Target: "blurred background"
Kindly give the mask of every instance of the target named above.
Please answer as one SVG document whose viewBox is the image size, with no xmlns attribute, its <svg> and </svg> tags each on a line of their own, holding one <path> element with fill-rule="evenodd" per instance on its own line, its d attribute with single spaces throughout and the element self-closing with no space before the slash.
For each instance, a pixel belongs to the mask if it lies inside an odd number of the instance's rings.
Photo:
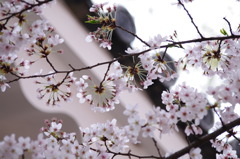
<svg viewBox="0 0 240 159">
<path fill-rule="evenodd" d="M 195 69 L 192 74 L 182 72 L 176 81 L 165 83 L 157 82 L 146 91 L 140 93 L 132 94 L 130 100 L 128 93 L 121 95 L 122 104 L 113 111 L 108 113 L 98 114 L 92 112 L 87 104 L 79 104 L 75 96 L 72 103 L 63 104 L 61 107 L 55 108 L 47 106 L 44 101 L 37 100 L 36 95 L 36 91 L 37 87 L 33 84 L 33 80 L 24 80 L 15 83 L 4 93 L 0 93 L 1 108 L 0 113 L 0 141 L 6 135 L 14 133 L 18 136 L 28 136 L 36 138 L 40 128 L 44 126 L 43 121 L 55 117 L 63 120 L 63 130 L 70 132 L 79 132 L 78 126 L 86 127 L 96 122 L 104 122 L 113 118 L 117 118 L 120 125 L 126 124 L 126 119 L 122 116 L 122 112 L 126 104 L 136 104 L 136 100 L 140 104 L 142 116 L 152 105 L 164 107 L 161 102 L 161 91 L 169 89 L 176 84 L 186 81 L 190 85 L 205 91 L 205 85 L 216 83 L 216 80 L 210 80 L 201 76 L 202 75 Z M 61 47 L 64 51 L 64 55 L 52 55 L 51 59 L 57 68 L 63 70 L 67 70 L 70 63 L 76 68 L 87 66 L 106 61 L 123 54 L 128 47 L 141 47 L 142 43 L 129 34 L 116 29 L 113 35 L 113 43 L 112 50 L 108 51 L 98 47 L 97 43 L 86 43 L 85 38 L 89 31 L 94 31 L 96 26 L 83 23 L 89 13 L 89 9 L 93 3 L 100 3 L 105 1 L 99 0 L 92 1 L 88 0 L 59 0 L 56 6 L 52 6 L 46 9 L 44 16 L 52 25 L 56 27 L 56 31 L 65 39 L 65 43 Z M 121 2 L 114 0 L 110 2 L 120 6 L 117 12 L 117 24 L 133 32 L 146 41 L 150 38 L 158 34 L 165 36 L 172 35 L 176 29 L 181 41 L 198 37 L 197 33 L 183 9 L 175 5 L 176 1 L 174 0 L 165 1 L 153 0 L 146 1 L 142 0 L 122 0 Z M 222 17 L 226 17 L 231 23 L 233 28 L 238 28 L 240 14 L 239 10 L 240 4 L 234 0 L 213 0 L 209 1 L 205 0 L 199 1 L 195 0 L 194 2 L 186 5 L 203 34 L 209 36 L 220 35 L 220 29 L 224 28 L 228 31 L 228 26 Z M 164 136 L 159 142 L 163 152 L 177 150 L 185 146 L 187 142 L 184 135 L 181 133 L 176 133 L 171 136 Z M 156 153 L 151 142 L 145 139 L 143 147 L 135 146 L 135 151 L 152 154 Z M 213 125 L 214 119 L 213 114 L 210 111 L 208 115 L 201 123 L 205 135 Z M 91 75 L 98 81 L 102 80 L 106 65 L 95 69 L 89 70 Z M 170 48 L 165 60 L 176 60 L 183 55 L 182 51 Z M 215 152 L 208 143 L 202 146 L 204 155 L 210 158 L 215 158 Z M 36 72 L 41 68 L 47 71 L 50 69 L 45 62 L 40 63 L 36 65 L 29 71 Z M 125 65 L 130 65 L 132 59 L 128 59 L 119 62 Z M 198 138 L 191 136 L 188 140 L 193 141 Z M 185 126 L 183 123 L 178 126 L 184 130 Z M 32 20 L 40 17 L 32 16 Z M 81 72 L 78 77 L 87 72 Z M 172 64 L 172 69 L 175 69 Z"/>
</svg>

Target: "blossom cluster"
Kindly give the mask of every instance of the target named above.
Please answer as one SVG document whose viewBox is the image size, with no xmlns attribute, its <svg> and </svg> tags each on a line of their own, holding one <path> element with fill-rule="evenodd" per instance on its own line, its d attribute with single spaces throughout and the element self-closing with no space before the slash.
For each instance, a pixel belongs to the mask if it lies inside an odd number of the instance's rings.
<svg viewBox="0 0 240 159">
<path fill-rule="evenodd" d="M 6 75 L 12 73 L 10 74 L 15 74 L 20 76 L 24 75 L 29 68 L 29 62 L 28 60 L 24 60 L 18 61 L 18 63 L 17 64 L 13 63 L 17 60 L 17 55 L 9 53 L 8 55 L 1 55 L 0 58 L 0 81 L 1 91 L 4 92 L 8 86 L 9 87 L 10 87 L 8 83 L 5 82 L 7 79 Z"/>
<path fill-rule="evenodd" d="M 111 151 L 115 152 L 116 153 L 123 152 L 127 151 L 129 146 L 126 144 L 130 141 L 129 140 L 124 129 L 120 128 L 116 125 L 116 119 L 111 120 L 113 121 L 108 121 L 105 123 L 99 123 L 91 125 L 91 127 L 85 128 L 80 128 L 83 138 L 83 145 L 87 145 L 93 147 L 98 148 L 99 150 L 104 152 Z"/>
<path fill-rule="evenodd" d="M 128 116 L 128 125 L 125 126 L 125 129 L 129 138 L 131 143 L 135 144 L 140 143 L 139 139 L 138 138 L 141 133 L 143 135 L 141 136 L 145 138 L 149 137 L 153 138 L 156 137 L 156 133 L 158 130 L 159 136 L 160 138 L 162 134 L 164 134 L 169 133 L 173 131 L 178 129 L 176 126 L 177 120 L 169 120 L 170 118 L 169 113 L 163 109 L 159 107 L 153 109 L 153 111 L 148 112 L 145 114 L 146 116 L 145 118 L 141 117 L 137 109 L 137 105 L 133 105 L 135 106 L 127 106 L 125 112 L 124 110 L 124 115 Z"/>
<path fill-rule="evenodd" d="M 116 23 L 115 25 L 116 20 L 115 15 L 116 10 L 116 6 L 110 7 L 105 6 L 109 3 L 103 3 L 99 4 L 95 4 L 88 10 L 98 15 L 96 16 L 88 16 L 88 21 L 85 22 L 88 23 L 95 24 L 99 24 L 102 26 L 98 28 L 95 32 L 90 32 L 86 39 L 89 43 L 90 42 L 93 40 L 95 40 L 99 42 L 100 43 L 100 47 L 107 48 L 110 50 L 111 50 L 111 48 L 112 42 L 111 42 L 113 30 L 116 28 Z"/>
<path fill-rule="evenodd" d="M 134 141 L 133 131 L 142 130 L 142 137 L 154 137 L 152 130 L 154 129 L 148 124 L 152 123 L 150 122 L 155 123 L 153 115 L 147 114 L 148 118 L 148 123 L 143 125 L 144 121 L 136 119 L 131 119 L 135 114 L 136 116 L 135 106 L 127 109 L 124 114 L 129 116 L 129 125 L 122 127 L 118 127 L 115 119 L 102 123 L 93 124 L 89 127 L 85 128 L 79 127 L 82 139 L 79 141 L 76 136 L 76 133 L 68 133 L 62 130 L 62 121 L 55 118 L 51 120 L 45 120 L 46 126 L 41 128 L 41 133 L 38 135 L 36 140 L 34 140 L 29 137 L 20 137 L 16 138 L 15 134 L 10 135 L 4 137 L 3 141 L 0 142 L 0 157 L 3 159 L 13 159 L 18 158 L 27 154 L 31 156 L 34 159 L 54 158 L 65 159 L 75 159 L 79 158 L 90 159 L 109 159 L 115 156 L 123 154 L 128 154 L 126 153 L 129 149 L 129 142 L 136 144 L 140 141 Z M 194 159 L 201 159 L 200 149 L 196 148 L 190 150 L 189 155 Z M 160 109 L 156 109 L 156 112 L 161 112 Z"/>
<path fill-rule="evenodd" d="M 228 40 L 224 40 L 208 41 L 199 43 L 192 47 L 188 46 L 185 50 L 186 56 L 185 54 L 185 58 L 186 59 L 180 59 L 181 63 L 182 63 L 188 66 L 200 67 L 204 72 L 204 74 L 211 76 L 216 75 L 216 74 L 222 78 L 227 78 L 233 73 L 238 72 L 239 68 L 239 66 L 235 63 L 239 60 L 239 56 L 238 52 L 239 48 L 239 40 L 237 39 L 226 39 Z M 184 60 L 187 62 L 185 64 Z"/>
<path fill-rule="evenodd" d="M 0 12 L 3 17 L 9 17 L 7 16 L 16 14 L 21 13 L 24 11 L 22 10 L 27 10 L 29 12 L 34 12 L 38 14 L 42 12 L 42 9 L 46 7 L 46 5 L 39 5 L 37 4 L 42 3 L 37 0 L 26 0 L 22 1 L 16 0 L 13 0 L 9 1 L 5 1 L 1 2 L 0 8 Z M 20 14 L 16 17 L 20 19 L 18 20 L 22 22 L 24 21 L 24 16 L 23 16 Z M 50 2 L 51 2 L 51 0 L 47 1 Z"/>
<path fill-rule="evenodd" d="M 36 60 L 33 61 L 25 59 L 20 59 L 18 53 L 24 48 L 29 55 L 36 55 L 36 54 L 42 58 L 44 58 L 54 51 L 53 47 L 63 42 L 63 39 L 53 32 L 53 28 L 44 20 L 37 20 L 30 23 L 28 22 L 26 17 L 25 12 L 33 12 L 37 14 L 40 14 L 46 3 L 50 3 L 52 0 L 41 1 L 31 0 L 21 1 L 15 0 L 10 1 L 5 1 L 1 2 L 0 9 L 0 14 L 2 15 L 1 24 L 0 31 L 1 29 L 0 42 L 0 84 L 2 93 L 10 85 L 6 82 L 7 80 L 7 75 L 11 74 L 12 75 L 18 78 L 23 77 L 27 72 L 30 67 Z M 14 21 L 12 25 L 8 24 L 10 20 L 16 18 L 17 18 L 17 21 Z M 48 32 L 48 34 L 45 33 Z M 30 46 L 27 45 L 30 44 Z"/>
<path fill-rule="evenodd" d="M 192 121 L 197 125 L 199 125 L 200 121 L 207 113 L 207 102 L 208 102 L 205 96 L 205 94 L 197 92 L 197 90 L 191 87 L 189 87 L 184 84 L 178 86 L 173 90 L 169 92 L 164 91 L 162 94 L 162 98 L 163 102 L 166 106 L 166 109 L 179 117 L 182 122 Z"/>
<path fill-rule="evenodd" d="M 233 150 L 232 146 L 226 142 L 225 142 L 221 140 L 215 139 L 217 140 L 211 140 L 210 142 L 212 143 L 212 147 L 214 147 L 218 153 L 217 155 L 216 153 L 216 158 L 219 159 L 231 158 L 232 159 L 238 159 L 238 157 L 236 151 L 237 150 Z"/>
<path fill-rule="evenodd" d="M 143 84 L 144 85 L 144 89 L 146 89 L 155 82 L 152 81 L 156 79 L 157 79 L 161 82 L 169 81 L 174 79 L 179 76 L 178 75 L 176 71 L 170 65 L 170 63 L 173 63 L 173 61 L 165 61 L 163 58 L 163 54 L 162 54 L 158 52 L 154 54 L 150 53 L 147 53 L 140 56 L 139 57 L 141 60 L 143 66 L 147 71 L 148 73 L 146 79 Z"/>
<path fill-rule="evenodd" d="M 101 156 L 104 156 L 104 154 L 100 154 L 97 152 L 89 149 L 89 147 L 84 145 L 80 143 L 76 139 L 76 133 L 67 133 L 61 130 L 62 126 L 62 120 L 53 119 L 50 121 L 46 121 L 46 127 L 41 129 L 42 133 L 39 134 L 36 140 L 32 140 L 28 137 L 24 138 L 25 137 L 19 137 L 16 141 L 16 138 L 14 134 L 4 137 L 3 141 L 0 142 L 0 158 L 5 159 L 16 159 L 24 155 L 29 153 L 33 159 L 55 158 L 62 159 L 67 159 L 65 158 L 71 159 L 82 158 L 91 159 L 95 159 Z"/>
<path fill-rule="evenodd" d="M 152 111 L 146 113 L 146 118 L 141 118 L 137 110 L 137 106 L 127 106 L 124 114 L 128 116 L 128 124 L 125 128 L 131 142 L 135 144 L 141 142 L 137 140 L 140 133 L 144 137 L 156 137 L 156 132 L 158 132 L 160 138 L 164 134 L 166 134 L 175 131 L 179 131 L 177 125 L 179 121 L 183 122 L 188 123 L 188 125 L 185 130 L 186 135 L 195 134 L 202 134 L 202 131 L 199 125 L 204 116 L 207 115 L 207 100 L 203 93 L 199 93 L 194 89 L 183 84 L 170 92 L 163 92 L 162 97 L 163 103 L 166 104 L 166 110 L 162 109 L 159 107 L 153 108 Z"/>
</svg>

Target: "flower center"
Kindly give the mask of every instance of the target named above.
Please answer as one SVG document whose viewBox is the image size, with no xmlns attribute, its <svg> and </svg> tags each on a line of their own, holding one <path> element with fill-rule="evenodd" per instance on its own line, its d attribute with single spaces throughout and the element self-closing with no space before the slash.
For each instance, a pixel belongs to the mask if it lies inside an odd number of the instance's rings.
<svg viewBox="0 0 240 159">
<path fill-rule="evenodd" d="M 105 89 L 103 86 L 98 86 L 100 87 L 96 86 L 94 87 L 95 89 L 95 93 L 100 94 L 104 93 Z"/>
</svg>

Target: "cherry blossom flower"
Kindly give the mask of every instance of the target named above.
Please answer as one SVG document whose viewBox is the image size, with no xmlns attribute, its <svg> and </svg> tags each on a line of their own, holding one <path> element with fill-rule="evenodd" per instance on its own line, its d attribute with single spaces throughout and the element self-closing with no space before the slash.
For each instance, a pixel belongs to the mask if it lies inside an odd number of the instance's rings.
<svg viewBox="0 0 240 159">
<path fill-rule="evenodd" d="M 27 138 L 21 137 L 20 138 L 19 136 L 18 141 L 19 146 L 21 146 L 23 150 L 27 150 L 30 149 L 30 144 L 31 140 L 30 137 L 25 137 Z"/>
<path fill-rule="evenodd" d="M 7 87 L 11 88 L 10 87 L 9 84 L 5 83 L 1 81 L 0 80 L 0 85 L 2 93 L 3 92 L 5 92 Z"/>
<path fill-rule="evenodd" d="M 60 44 L 64 42 L 64 39 L 63 38 L 59 38 L 61 37 L 57 34 L 54 35 L 56 36 L 49 36 L 48 39 L 48 44 L 52 45 L 53 46 L 59 45 Z"/>
<path fill-rule="evenodd" d="M 122 71 L 122 73 L 120 77 L 117 78 L 122 78 L 122 80 L 125 80 L 126 84 L 125 88 L 132 88 L 132 91 L 139 90 L 141 89 L 138 89 L 137 82 L 135 81 L 139 81 L 141 85 L 144 83 L 146 76 L 146 72 L 147 72 L 146 70 L 142 68 L 142 65 L 140 61 L 138 62 L 132 66 L 129 66 L 121 65 Z M 131 91 L 131 89 L 127 89 L 130 91 Z"/>
<path fill-rule="evenodd" d="M 188 125 L 185 129 L 185 131 L 184 131 L 187 136 L 191 135 L 189 134 L 197 135 L 201 135 L 203 132 L 201 128 L 200 127 L 193 124 L 192 125 Z"/>
<path fill-rule="evenodd" d="M 162 55 L 159 53 L 158 52 L 156 53 L 147 52 L 139 56 L 139 59 L 140 57 L 142 67 L 147 71 L 146 81 L 142 84 L 144 84 L 144 89 L 147 89 L 149 85 L 153 84 L 152 80 L 159 79 L 160 82 L 169 81 L 177 77 L 177 72 L 172 69 L 169 65 L 170 61 L 166 61 L 162 59 Z"/>
<path fill-rule="evenodd" d="M 157 48 L 159 48 L 161 45 L 163 41 L 164 43 L 167 39 L 167 37 L 163 37 L 159 34 L 157 35 L 152 38 L 150 38 L 150 39 L 147 43 L 149 44 L 152 49 Z"/>
<path fill-rule="evenodd" d="M 142 80 L 144 80 L 143 73 L 144 70 L 142 70 L 141 65 L 140 63 L 137 64 L 132 67 L 133 66 L 128 66 L 120 65 L 120 63 L 116 61 L 116 62 L 113 63 L 111 69 L 112 73 L 108 75 L 112 80 L 115 85 L 116 85 L 116 89 L 119 93 L 125 90 L 132 92 L 137 91 L 142 89 L 138 87 L 136 82 L 136 78 L 139 78 L 142 83 L 141 79 Z"/>
<path fill-rule="evenodd" d="M 142 50 L 145 48 L 137 48 L 131 49 L 133 48 L 126 48 L 128 49 L 124 51 L 128 54 L 136 54 L 141 52 L 145 50 Z"/>
<path fill-rule="evenodd" d="M 92 42 L 93 41 L 95 37 L 94 34 L 90 34 L 85 38 L 86 42 Z"/>
<path fill-rule="evenodd" d="M 154 136 L 154 131 L 156 128 L 152 126 L 148 125 L 142 128 L 142 136 L 146 138 L 147 137 L 149 137 L 153 138 Z"/>
<path fill-rule="evenodd" d="M 111 50 L 111 45 L 112 45 L 111 41 L 107 40 L 102 40 L 99 46 L 104 48 L 108 48 L 108 50 Z"/>
<path fill-rule="evenodd" d="M 133 116 L 129 116 L 128 121 L 129 124 L 132 125 L 137 129 L 141 129 L 143 125 L 144 126 L 146 123 L 147 122 L 143 119 L 139 117 L 141 116 L 137 115 L 131 115 Z"/>
<path fill-rule="evenodd" d="M 43 85 L 42 88 L 40 88 L 37 90 L 39 99 L 43 99 L 46 96 L 48 96 L 47 104 L 54 106 L 58 105 L 61 100 L 68 102 L 71 100 L 71 92 L 70 88 L 71 86 L 75 81 L 75 77 L 73 77 L 73 73 L 70 73 L 69 75 L 65 77 L 63 81 L 57 82 L 54 75 L 52 75 L 48 76 L 44 78 L 45 82 L 37 81 L 35 81 L 36 84 Z M 61 88 L 64 87 L 65 87 L 65 89 Z M 51 72 L 49 73 L 51 74 Z"/>
<path fill-rule="evenodd" d="M 125 110 L 124 110 L 123 114 L 127 116 L 134 116 L 138 114 L 137 107 L 138 109 L 138 105 L 127 105 Z"/>
<path fill-rule="evenodd" d="M 189 153 L 191 159 L 202 159 L 201 150 L 200 148 L 192 148 Z"/>
<path fill-rule="evenodd" d="M 112 110 L 115 108 L 115 104 L 118 104 L 119 102 L 118 98 L 117 100 L 117 95 L 116 86 L 113 82 L 111 78 L 106 78 L 106 80 L 102 82 L 99 86 L 94 83 L 91 78 L 87 76 L 83 76 L 80 80 L 75 83 L 78 87 L 78 91 L 77 96 L 79 98 L 79 102 L 82 103 L 87 102 L 92 106 L 91 108 L 95 111 L 99 111 L 103 112 Z"/>
<path fill-rule="evenodd" d="M 98 13 L 100 9 L 102 10 L 104 6 L 108 4 L 108 2 L 104 2 L 106 3 L 93 4 L 89 10 L 91 12 L 97 12 Z"/>
<path fill-rule="evenodd" d="M 49 23 L 45 20 L 35 20 L 37 21 L 33 22 L 30 28 L 30 32 L 33 34 L 31 34 L 34 39 L 35 37 L 35 39 L 39 37 L 46 37 L 46 35 L 45 31 L 52 30 L 52 28 Z"/>
<path fill-rule="evenodd" d="M 239 115 L 233 110 L 235 110 L 235 106 L 227 106 L 229 107 L 224 107 L 224 109 L 222 110 L 220 110 L 220 114 L 222 119 L 224 123 L 230 123 L 230 122 L 235 120 L 239 118 Z"/>
</svg>

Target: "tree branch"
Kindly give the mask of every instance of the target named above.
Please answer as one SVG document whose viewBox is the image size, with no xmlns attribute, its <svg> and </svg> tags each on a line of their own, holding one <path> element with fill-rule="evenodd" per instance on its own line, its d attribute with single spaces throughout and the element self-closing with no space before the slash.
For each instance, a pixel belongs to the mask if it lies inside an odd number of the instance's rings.
<svg viewBox="0 0 240 159">
<path fill-rule="evenodd" d="M 55 74 L 64 74 L 72 72 L 79 72 L 83 70 L 86 70 L 94 68 L 99 66 L 104 65 L 111 63 L 112 63 L 119 60 L 127 57 L 131 57 L 140 55 L 150 51 L 153 50 L 161 48 L 165 48 L 172 47 L 176 45 L 180 45 L 184 44 L 200 42 L 208 41 L 221 40 L 219 41 L 230 39 L 236 39 L 240 38 L 240 35 L 233 35 L 229 36 L 217 37 L 201 38 L 195 39 L 183 41 L 175 42 L 174 41 L 168 44 L 160 46 L 159 48 L 148 49 L 138 53 L 129 54 L 123 55 L 119 57 L 112 60 L 111 60 L 104 62 L 98 63 L 94 65 L 80 68 L 78 69 L 72 68 L 71 70 L 63 71 L 58 71 L 51 73 L 39 75 L 25 76 L 19 76 L 15 74 L 18 78 L 12 80 L 7 82 L 8 84 L 19 80 L 22 79 L 29 79 L 33 78 L 44 77 L 49 76 Z"/>
<path fill-rule="evenodd" d="M 176 159 L 184 155 L 190 151 L 191 149 L 199 146 L 210 140 L 215 138 L 226 131 L 227 128 L 228 130 L 234 128 L 236 126 L 240 125 L 240 118 L 237 119 L 228 124 L 225 124 L 225 126 L 215 131 L 210 134 L 208 134 L 200 138 L 194 142 L 192 143 L 188 146 L 176 152 L 168 157 L 164 158 L 165 159 Z"/>
</svg>

